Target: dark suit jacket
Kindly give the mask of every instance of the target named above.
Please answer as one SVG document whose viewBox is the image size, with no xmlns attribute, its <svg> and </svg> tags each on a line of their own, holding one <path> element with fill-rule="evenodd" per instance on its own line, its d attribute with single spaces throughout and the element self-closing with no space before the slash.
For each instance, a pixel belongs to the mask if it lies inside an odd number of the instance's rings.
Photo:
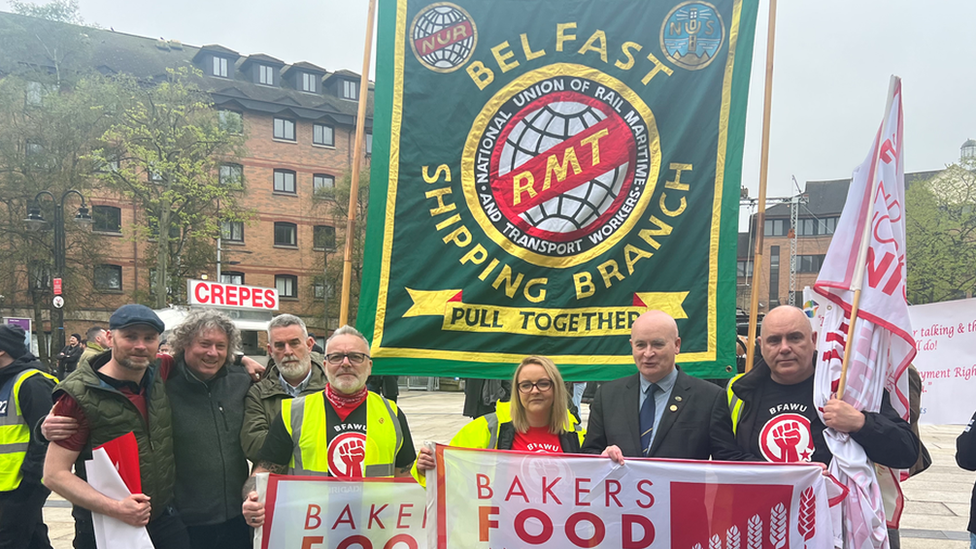
<svg viewBox="0 0 976 549">
<path fill-rule="evenodd" d="M 739 449 L 734 439 L 726 394 L 720 387 L 690 376 L 679 370 L 669 401 L 666 405 L 651 447 L 650 457 L 706 460 L 710 458 L 730 461 L 759 460 L 750 454 Z M 591 407 L 585 440 L 581 452 L 598 454 L 611 445 L 617 445 L 625 457 L 642 457 L 639 431 L 640 373 L 604 384 L 597 392 Z"/>
</svg>

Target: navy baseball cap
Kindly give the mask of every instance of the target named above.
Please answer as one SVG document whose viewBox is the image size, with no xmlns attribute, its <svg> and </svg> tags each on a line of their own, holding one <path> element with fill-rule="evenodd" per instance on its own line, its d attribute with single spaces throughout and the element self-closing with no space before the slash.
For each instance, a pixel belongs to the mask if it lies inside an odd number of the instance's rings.
<svg viewBox="0 0 976 549">
<path fill-rule="evenodd" d="M 138 304 L 128 304 L 122 306 L 114 312 L 110 318 L 109 325 L 109 330 L 115 330 L 137 325 L 146 325 L 154 329 L 156 332 L 161 333 L 165 330 L 165 325 L 154 311 L 146 306 Z"/>
</svg>

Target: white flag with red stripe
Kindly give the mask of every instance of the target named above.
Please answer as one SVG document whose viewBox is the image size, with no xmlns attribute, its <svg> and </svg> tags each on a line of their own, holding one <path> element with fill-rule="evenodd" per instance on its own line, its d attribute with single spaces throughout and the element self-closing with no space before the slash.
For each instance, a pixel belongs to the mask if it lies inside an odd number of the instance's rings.
<svg viewBox="0 0 976 549">
<path fill-rule="evenodd" d="M 909 415 L 908 367 L 915 355 L 915 347 L 905 294 L 906 289 L 904 199 L 903 123 L 901 81 L 893 76 L 887 111 L 867 159 L 854 172 L 847 199 L 814 290 L 826 298 L 823 328 L 818 335 L 818 358 L 814 399 L 820 410 L 837 389 L 855 290 L 860 288 L 861 292 L 843 400 L 862 411 L 879 412 L 884 390 L 889 390 L 892 405 L 907 422 Z M 846 434 L 827 429 L 824 436 L 834 456 L 829 470 L 852 490 L 844 506 L 845 540 L 847 547 L 888 547 L 886 523 L 896 526 L 901 512 L 901 495 L 897 475 L 885 470 L 878 475 L 861 447 Z M 886 489 L 878 488 L 884 478 Z"/>
</svg>

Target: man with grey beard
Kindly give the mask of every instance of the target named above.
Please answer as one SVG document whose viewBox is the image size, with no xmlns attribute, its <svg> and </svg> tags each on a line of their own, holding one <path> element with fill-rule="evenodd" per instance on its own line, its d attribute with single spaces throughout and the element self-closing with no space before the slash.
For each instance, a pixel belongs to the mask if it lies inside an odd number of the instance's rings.
<svg viewBox="0 0 976 549">
<path fill-rule="evenodd" d="M 314 339 L 308 335 L 305 324 L 298 316 L 283 314 L 273 318 L 268 327 L 268 353 L 273 358 L 274 366 L 270 368 L 265 378 L 251 387 L 246 397 L 244 421 L 240 438 L 246 457 L 253 462 L 257 462 L 257 455 L 264 442 L 271 424 L 281 411 L 281 401 L 324 390 L 327 381 L 324 366 L 312 352 Z"/>
<path fill-rule="evenodd" d="M 255 489 L 255 475 L 264 472 L 317 476 L 328 476 L 347 479 L 408 477 L 416 455 L 406 418 L 396 404 L 366 389 L 366 381 L 371 372 L 372 363 L 366 338 L 352 327 L 344 325 L 334 332 L 325 345 L 327 385 L 324 390 L 281 401 L 281 411 L 271 424 L 265 441 L 258 454 L 252 476 L 244 486 L 245 501 L 241 509 L 249 525 L 256 528 L 264 523 L 264 505 Z"/>
</svg>

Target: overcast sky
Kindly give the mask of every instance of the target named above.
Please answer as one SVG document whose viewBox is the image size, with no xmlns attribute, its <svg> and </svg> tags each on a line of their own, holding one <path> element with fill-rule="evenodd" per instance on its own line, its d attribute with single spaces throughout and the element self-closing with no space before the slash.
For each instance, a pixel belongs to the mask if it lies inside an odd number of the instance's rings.
<svg viewBox="0 0 976 549">
<path fill-rule="evenodd" d="M 976 18 L 976 2 L 935 0 L 821 0 L 779 2 L 777 19 L 768 196 L 793 195 L 792 175 L 800 182 L 849 177 L 853 168 L 863 160 L 881 121 L 890 74 L 903 78 L 907 172 L 938 169 L 958 159 L 960 145 L 969 137 L 976 137 L 976 70 L 973 63 L 972 25 Z M 250 0 L 78 0 L 85 21 L 132 34 L 180 40 L 191 45 L 218 43 L 244 54 L 266 53 L 289 63 L 305 60 L 328 69 L 361 71 L 368 0 L 286 0 L 258 2 Z M 754 197 L 758 192 L 768 2 L 761 3 L 753 65 L 742 182 Z"/>
</svg>

